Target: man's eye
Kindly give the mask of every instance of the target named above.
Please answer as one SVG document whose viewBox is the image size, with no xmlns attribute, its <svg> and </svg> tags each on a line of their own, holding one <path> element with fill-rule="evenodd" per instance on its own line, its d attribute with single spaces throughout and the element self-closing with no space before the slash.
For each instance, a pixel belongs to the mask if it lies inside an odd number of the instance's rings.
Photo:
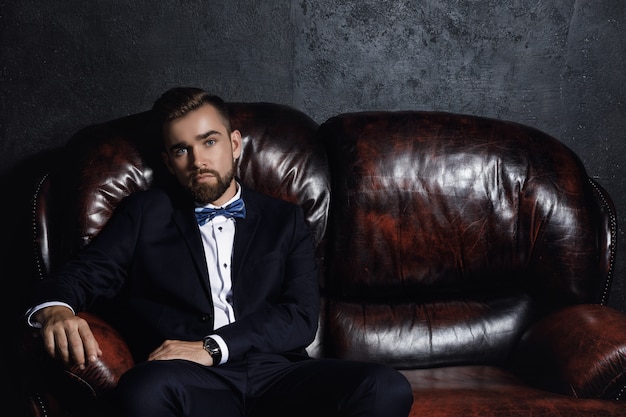
<svg viewBox="0 0 626 417">
<path fill-rule="evenodd" d="M 174 150 L 174 155 L 177 156 L 181 156 L 185 154 L 187 150 L 184 148 L 178 148 Z"/>
<path fill-rule="evenodd" d="M 205 141 L 205 145 L 208 146 L 212 146 L 217 142 L 213 139 L 208 139 Z"/>
</svg>

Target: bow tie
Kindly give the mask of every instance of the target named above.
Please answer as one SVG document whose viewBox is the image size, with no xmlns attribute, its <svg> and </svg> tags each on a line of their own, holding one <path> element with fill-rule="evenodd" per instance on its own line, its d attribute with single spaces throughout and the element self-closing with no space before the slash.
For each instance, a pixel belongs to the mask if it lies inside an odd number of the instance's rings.
<svg viewBox="0 0 626 417">
<path fill-rule="evenodd" d="M 239 199 L 228 205 L 224 207 L 216 208 L 209 208 L 201 207 L 195 208 L 195 214 L 199 225 L 201 226 L 205 224 L 216 216 L 221 215 L 232 218 L 245 218 L 246 213 L 244 201 L 240 198 Z"/>
</svg>

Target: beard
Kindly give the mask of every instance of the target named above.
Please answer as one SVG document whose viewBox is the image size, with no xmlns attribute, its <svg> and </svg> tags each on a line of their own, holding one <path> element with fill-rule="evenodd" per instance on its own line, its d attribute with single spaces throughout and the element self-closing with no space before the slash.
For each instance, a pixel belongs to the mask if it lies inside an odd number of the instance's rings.
<svg viewBox="0 0 626 417">
<path fill-rule="evenodd" d="M 196 202 L 205 205 L 214 202 L 222 196 L 229 187 L 234 177 L 235 163 L 231 168 L 231 169 L 222 176 L 217 171 L 209 169 L 197 169 L 190 177 L 187 188 Z M 198 183 L 196 176 L 200 174 L 212 174 L 216 180 L 215 184 Z"/>
</svg>

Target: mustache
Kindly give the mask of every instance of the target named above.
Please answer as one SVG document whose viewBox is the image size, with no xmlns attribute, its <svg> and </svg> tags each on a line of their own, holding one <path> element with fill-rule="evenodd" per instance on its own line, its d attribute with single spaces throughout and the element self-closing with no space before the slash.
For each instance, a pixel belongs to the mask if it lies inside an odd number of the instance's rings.
<svg viewBox="0 0 626 417">
<path fill-rule="evenodd" d="M 205 168 L 199 168 L 190 173 L 190 176 L 193 177 L 198 176 L 196 175 L 211 174 L 215 176 L 219 176 L 219 174 L 216 170 Z"/>
</svg>

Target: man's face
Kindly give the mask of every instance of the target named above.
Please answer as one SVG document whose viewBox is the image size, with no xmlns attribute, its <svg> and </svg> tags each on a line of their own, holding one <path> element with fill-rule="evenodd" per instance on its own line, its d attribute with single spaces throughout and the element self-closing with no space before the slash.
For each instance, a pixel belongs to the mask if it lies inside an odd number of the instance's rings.
<svg viewBox="0 0 626 417">
<path fill-rule="evenodd" d="M 229 134 L 220 115 L 213 106 L 207 104 L 188 113 L 184 116 L 166 123 L 163 128 L 165 151 L 163 155 L 163 159 L 168 169 L 178 180 L 184 188 L 188 189 L 196 201 L 204 205 L 210 203 L 220 206 L 230 199 L 236 193 L 236 185 L 234 180 L 235 160 L 241 155 L 241 134 L 236 130 Z"/>
</svg>

